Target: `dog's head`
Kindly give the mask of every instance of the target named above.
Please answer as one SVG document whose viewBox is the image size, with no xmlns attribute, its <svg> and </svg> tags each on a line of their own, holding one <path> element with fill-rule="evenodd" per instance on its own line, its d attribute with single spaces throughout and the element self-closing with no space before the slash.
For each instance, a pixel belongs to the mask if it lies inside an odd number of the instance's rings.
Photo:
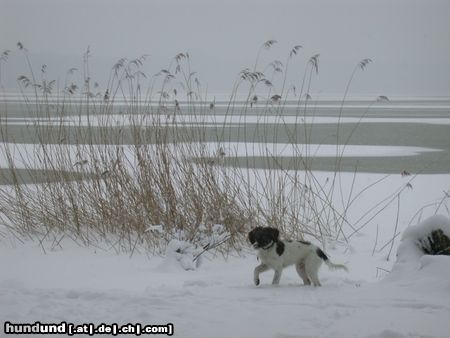
<svg viewBox="0 0 450 338">
<path fill-rule="evenodd" d="M 250 231 L 248 235 L 248 239 L 255 249 L 266 248 L 270 247 L 274 243 L 278 243 L 279 234 L 279 230 L 275 228 L 269 227 L 257 227 Z"/>
</svg>

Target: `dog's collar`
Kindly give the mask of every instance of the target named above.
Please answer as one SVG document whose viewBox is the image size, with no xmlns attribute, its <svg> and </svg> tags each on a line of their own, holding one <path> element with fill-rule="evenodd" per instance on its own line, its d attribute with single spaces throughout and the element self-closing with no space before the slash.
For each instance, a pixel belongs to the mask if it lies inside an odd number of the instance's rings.
<svg viewBox="0 0 450 338">
<path fill-rule="evenodd" d="M 273 240 L 272 243 L 269 245 L 261 248 L 264 250 L 269 250 L 271 248 L 275 245 L 275 243 Z"/>
</svg>

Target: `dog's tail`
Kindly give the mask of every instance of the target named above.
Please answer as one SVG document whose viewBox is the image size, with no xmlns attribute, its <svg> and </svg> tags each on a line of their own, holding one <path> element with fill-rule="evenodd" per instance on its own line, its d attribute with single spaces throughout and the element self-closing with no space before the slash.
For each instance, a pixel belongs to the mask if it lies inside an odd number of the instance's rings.
<svg viewBox="0 0 450 338">
<path fill-rule="evenodd" d="M 348 272 L 348 268 L 344 265 L 342 264 L 338 264 L 332 263 L 324 252 L 319 248 L 317 248 L 316 253 L 325 263 L 330 269 L 334 270 L 338 269 L 342 269 Z"/>
</svg>

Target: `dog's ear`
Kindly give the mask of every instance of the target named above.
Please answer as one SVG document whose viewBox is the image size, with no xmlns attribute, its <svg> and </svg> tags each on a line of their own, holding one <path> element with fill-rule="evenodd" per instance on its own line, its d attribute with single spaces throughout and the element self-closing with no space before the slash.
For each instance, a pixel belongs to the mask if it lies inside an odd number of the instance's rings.
<svg viewBox="0 0 450 338">
<path fill-rule="evenodd" d="M 275 228 L 269 228 L 269 231 L 270 235 L 274 242 L 277 242 L 279 237 L 279 230 Z"/>
<path fill-rule="evenodd" d="M 256 228 L 254 229 L 253 230 L 249 232 L 248 237 L 249 240 L 251 244 L 254 244 L 255 242 L 255 232 Z"/>
</svg>

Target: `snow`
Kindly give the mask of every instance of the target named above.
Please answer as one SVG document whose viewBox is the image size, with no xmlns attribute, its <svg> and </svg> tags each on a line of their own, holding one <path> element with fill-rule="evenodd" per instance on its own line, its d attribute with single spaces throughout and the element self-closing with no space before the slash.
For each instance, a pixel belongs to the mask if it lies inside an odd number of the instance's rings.
<svg viewBox="0 0 450 338">
<path fill-rule="evenodd" d="M 448 317 L 450 310 L 445 293 L 433 291 L 433 283 L 419 290 L 397 283 L 371 283 L 355 280 L 351 275 L 322 269 L 321 273 L 324 287 L 318 288 L 301 286 L 293 269 L 285 271 L 281 285 L 275 288 L 269 284 L 270 277 L 263 274 L 261 287 L 253 286 L 251 277 L 253 268 L 257 265 L 256 258 L 248 253 L 245 257 L 231 257 L 226 261 L 217 257 L 206 261 L 202 267 L 195 271 L 187 271 L 175 266 L 170 269 L 162 269 L 167 263 L 166 259 L 138 254 L 130 258 L 101 250 L 67 246 L 62 250 L 44 253 L 36 244 L 27 243 L 19 248 L 0 248 L 1 258 L 9 260 L 0 281 L 0 320 L 15 322 L 56 322 L 66 321 L 77 323 L 125 323 L 159 324 L 174 323 L 175 336 L 180 337 L 344 337 L 445 337 L 450 328 Z M 355 268 L 357 255 L 349 256 L 351 268 Z M 403 281 L 414 285 L 414 280 Z"/>
<path fill-rule="evenodd" d="M 420 285 L 427 287 L 434 293 L 444 292 L 444 294 L 450 292 L 450 257 L 441 255 L 425 255 L 420 245 L 433 231 L 441 229 L 447 237 L 450 237 L 450 219 L 442 215 L 435 215 L 428 218 L 416 225 L 408 227 L 404 232 L 397 253 L 397 261 L 387 279 L 390 280 L 403 280 L 406 276 L 414 278 L 414 284 L 416 288 Z"/>
<path fill-rule="evenodd" d="M 209 230 L 205 225 L 200 225 L 198 228 L 198 232 L 192 240 L 187 239 L 185 235 L 182 231 L 172 235 L 172 238 L 167 245 L 165 254 L 166 260 L 162 265 L 163 270 L 169 268 L 175 264 L 180 266 L 185 270 L 194 270 L 200 267 L 203 260 L 202 255 L 207 251 L 213 249 L 227 241 L 231 235 L 222 224 L 213 224 Z"/>
<path fill-rule="evenodd" d="M 143 252 L 135 252 L 132 257 L 114 252 L 105 244 L 94 247 L 80 247 L 70 241 L 62 241 L 62 247 L 51 248 L 51 243 L 43 242 L 45 253 L 40 244 L 27 241 L 23 245 L 12 239 L 0 241 L 0 320 L 16 323 L 33 322 L 108 323 L 174 324 L 175 337 L 379 337 L 448 337 L 450 308 L 448 295 L 450 290 L 450 258 L 441 256 L 416 256 L 403 247 L 424 233 L 422 228 L 408 225 L 410 215 L 431 198 L 442 180 L 448 179 L 447 175 L 431 175 L 414 181 L 416 192 L 410 191 L 403 198 L 405 207 L 400 216 L 399 231 L 405 231 L 400 244 L 398 259 L 386 260 L 387 250 L 374 250 L 374 226 L 365 228 L 347 243 L 329 241 L 324 249 L 333 261 L 346 264 L 351 272 L 331 271 L 323 266 L 319 272 L 323 286 L 319 288 L 303 286 L 293 267 L 285 269 L 279 287 L 271 286 L 272 272 L 262 273 L 260 286 L 254 286 L 252 280 L 253 269 L 258 264 L 254 252 L 248 248 L 225 258 L 212 252 L 204 252 L 202 264 L 188 271 L 170 252 L 187 243 L 180 237 L 168 247 L 168 254 L 161 256 L 148 255 Z M 392 237 L 393 228 L 392 219 L 384 216 L 375 220 L 380 223 L 378 249 Z M 394 178 L 378 188 L 382 190 L 393 185 Z M 363 181 L 380 179 L 376 176 L 364 175 Z M 366 204 L 370 196 L 360 198 L 360 204 Z M 431 227 L 436 223 L 433 219 L 423 222 Z M 434 213 L 425 210 L 423 215 Z M 151 231 L 160 228 L 156 224 Z"/>
<path fill-rule="evenodd" d="M 415 241 L 424 239 L 427 236 L 433 231 L 441 229 L 447 237 L 450 237 L 450 220 L 442 215 L 435 215 L 434 217 L 430 217 L 419 224 L 413 227 L 409 227 L 404 233 L 402 237 L 403 243 Z"/>
<path fill-rule="evenodd" d="M 434 149 L 422 147 L 404 146 L 381 146 L 359 145 L 344 145 L 308 144 L 298 144 L 268 143 L 255 143 L 223 142 L 219 144 L 210 142 L 212 143 L 205 143 L 205 146 L 210 149 L 216 149 L 220 146 L 225 152 L 225 157 L 232 156 L 296 156 L 300 155 L 314 157 L 332 157 L 336 156 L 336 152 L 343 157 L 381 157 L 414 156 L 424 152 L 440 151 L 438 149 Z"/>
<path fill-rule="evenodd" d="M 426 152 L 437 152 L 442 150 L 423 147 L 407 146 L 396 146 L 342 145 L 306 144 L 271 143 L 229 142 L 202 142 L 201 146 L 209 156 L 216 156 L 220 150 L 222 157 L 249 156 L 295 156 L 302 155 L 306 157 L 335 157 L 337 152 L 341 157 L 387 157 L 410 156 L 419 155 Z M 0 167 L 9 168 L 9 158 L 13 159 L 16 168 L 33 168 L 38 169 L 46 167 L 42 160 L 44 152 L 42 147 L 31 144 L 0 143 L 0 149 L 7 149 L 11 152 L 8 155 L 5 150 L 0 152 Z M 59 144 L 61 145 L 47 145 L 45 151 L 67 154 L 73 161 L 73 163 L 81 163 L 80 153 L 84 150 L 83 146 L 75 145 Z M 134 162 L 134 157 L 135 147 L 131 145 L 125 145 L 121 147 L 131 164 Z M 168 145 L 169 149 L 172 147 L 171 152 L 175 153 L 186 144 L 181 142 L 174 145 Z M 102 145 L 98 146 L 94 145 L 88 149 L 115 149 L 115 145 Z M 156 145 L 148 145 L 149 149 L 157 149 Z M 74 169 L 69 164 L 67 170 Z"/>
</svg>

